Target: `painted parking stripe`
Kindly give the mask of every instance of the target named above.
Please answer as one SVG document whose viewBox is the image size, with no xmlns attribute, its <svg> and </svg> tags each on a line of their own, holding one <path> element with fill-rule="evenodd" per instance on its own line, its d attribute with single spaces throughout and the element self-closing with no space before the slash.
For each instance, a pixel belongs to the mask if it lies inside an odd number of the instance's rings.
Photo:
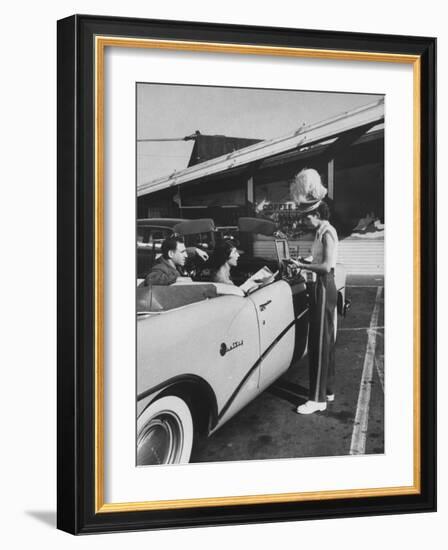
<svg viewBox="0 0 448 550">
<path fill-rule="evenodd" d="M 377 330 L 377 326 L 380 308 L 380 303 L 383 287 L 378 287 L 376 295 L 375 303 L 371 317 L 370 326 L 368 333 L 368 338 L 358 398 L 355 420 L 353 428 L 350 451 L 350 455 L 359 455 L 365 453 L 367 435 L 369 411 L 371 392 L 371 386 L 374 368 Z"/>
</svg>

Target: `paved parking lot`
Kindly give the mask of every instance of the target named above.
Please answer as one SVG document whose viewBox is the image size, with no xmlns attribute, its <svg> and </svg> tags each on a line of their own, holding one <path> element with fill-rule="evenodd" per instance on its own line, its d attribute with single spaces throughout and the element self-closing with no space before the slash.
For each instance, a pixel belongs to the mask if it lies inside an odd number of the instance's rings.
<svg viewBox="0 0 448 550">
<path fill-rule="evenodd" d="M 288 372 L 266 391 L 234 417 L 215 434 L 200 443 L 192 457 L 192 462 L 207 462 L 237 460 L 384 453 L 384 298 L 383 277 L 349 277 L 348 290 L 353 305 L 345 319 L 339 319 L 336 353 L 336 366 L 335 401 L 329 404 L 326 411 L 308 416 L 295 414 L 296 407 L 307 399 L 308 365 L 306 357 L 291 367 Z"/>
</svg>

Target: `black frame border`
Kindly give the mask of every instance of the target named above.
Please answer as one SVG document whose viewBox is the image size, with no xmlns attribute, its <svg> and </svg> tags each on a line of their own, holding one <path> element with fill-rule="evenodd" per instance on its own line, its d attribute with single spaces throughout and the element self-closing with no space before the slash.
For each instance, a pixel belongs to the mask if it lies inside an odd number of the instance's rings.
<svg viewBox="0 0 448 550">
<path fill-rule="evenodd" d="M 58 21 L 57 67 L 58 71 L 57 97 L 58 133 L 57 169 L 58 187 L 58 237 L 57 254 L 58 305 L 57 450 L 58 456 L 57 527 L 72 534 L 254 523 L 436 511 L 436 42 L 436 38 L 263 27 L 78 15 Z M 95 166 L 94 151 L 95 122 L 94 117 L 94 41 L 96 35 L 287 47 L 412 55 L 419 56 L 421 61 L 421 172 L 420 176 L 421 264 L 421 370 L 421 494 L 262 504 L 255 504 L 147 511 L 95 513 L 95 460 L 94 295 Z"/>
</svg>

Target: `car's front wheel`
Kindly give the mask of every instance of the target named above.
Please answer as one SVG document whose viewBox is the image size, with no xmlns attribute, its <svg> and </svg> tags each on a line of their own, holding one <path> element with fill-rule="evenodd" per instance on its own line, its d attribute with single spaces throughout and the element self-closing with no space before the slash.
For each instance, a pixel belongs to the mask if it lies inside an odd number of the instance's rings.
<svg viewBox="0 0 448 550">
<path fill-rule="evenodd" d="M 137 420 L 137 465 L 173 464 L 180 463 L 189 463 L 193 442 L 193 421 L 190 409 L 184 400 L 178 396 L 166 395 L 151 403 L 142 413 Z"/>
</svg>

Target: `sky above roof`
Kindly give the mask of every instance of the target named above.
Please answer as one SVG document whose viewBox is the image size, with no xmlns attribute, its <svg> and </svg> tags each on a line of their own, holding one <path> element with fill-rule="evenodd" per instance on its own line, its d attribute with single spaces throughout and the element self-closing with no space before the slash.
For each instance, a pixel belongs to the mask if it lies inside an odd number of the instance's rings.
<svg viewBox="0 0 448 550">
<path fill-rule="evenodd" d="M 137 88 L 137 140 L 152 139 L 182 138 L 192 134 L 197 130 L 204 134 L 260 139 L 270 139 L 283 136 L 298 129 L 303 125 L 307 125 L 373 102 L 381 96 L 365 94 L 256 89 L 154 84 L 139 84 Z M 147 142 L 137 141 L 137 184 L 140 185 L 159 177 L 167 175 L 187 167 L 194 141 Z"/>
</svg>

